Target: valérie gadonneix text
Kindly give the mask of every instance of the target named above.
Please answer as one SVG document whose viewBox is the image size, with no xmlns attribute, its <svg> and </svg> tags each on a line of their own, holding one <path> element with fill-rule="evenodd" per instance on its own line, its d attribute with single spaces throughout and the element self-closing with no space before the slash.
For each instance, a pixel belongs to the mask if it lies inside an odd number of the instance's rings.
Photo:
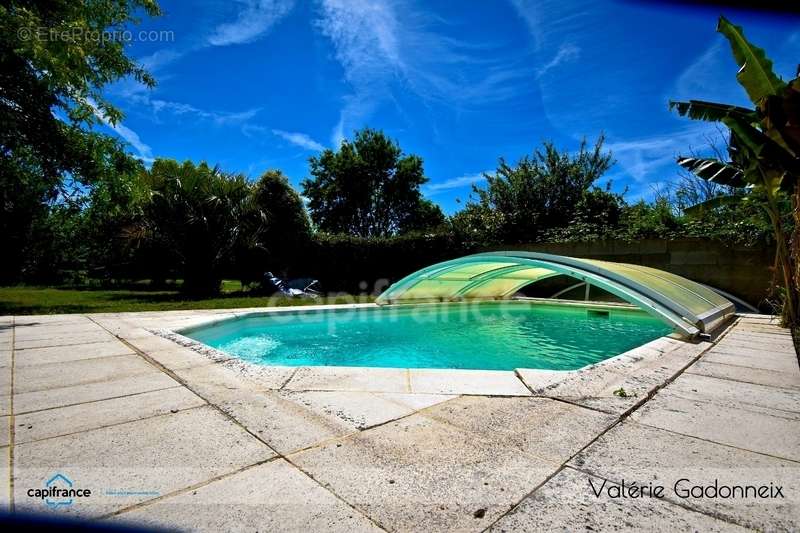
<svg viewBox="0 0 800 533">
<path fill-rule="evenodd" d="M 677 498 L 686 499 L 692 498 L 719 499 L 784 499 L 783 486 L 771 483 L 764 485 L 755 485 L 747 484 L 737 485 L 721 484 L 717 478 L 708 483 L 699 483 L 686 478 L 680 478 L 670 488 Z M 665 487 L 654 482 L 646 483 L 629 482 L 623 479 L 620 484 L 610 483 L 605 480 L 596 483 L 590 477 L 589 484 L 591 489 L 595 496 L 599 498 L 604 494 L 611 498 L 617 499 L 662 498 L 668 495 Z"/>
</svg>

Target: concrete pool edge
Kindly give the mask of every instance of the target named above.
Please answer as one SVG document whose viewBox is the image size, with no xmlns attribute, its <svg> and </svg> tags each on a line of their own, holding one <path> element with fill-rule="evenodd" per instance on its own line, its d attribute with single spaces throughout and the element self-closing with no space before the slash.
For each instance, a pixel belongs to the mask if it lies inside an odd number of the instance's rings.
<svg viewBox="0 0 800 533">
<path fill-rule="evenodd" d="M 492 370 L 394 368 L 335 366 L 274 366 L 253 364 L 210 347 L 182 334 L 226 321 L 276 313 L 305 313 L 332 310 L 377 307 L 369 303 L 361 304 L 319 305 L 297 308 L 277 308 L 234 310 L 189 321 L 176 327 L 147 330 L 186 351 L 180 357 L 183 366 L 202 366 L 216 363 L 220 373 L 224 371 L 243 378 L 262 390 L 365 392 L 382 393 L 511 396 L 539 396 L 558 397 L 567 401 L 582 401 L 598 409 L 611 412 L 624 411 L 659 388 L 696 359 L 715 342 L 686 341 L 673 334 L 661 337 L 626 352 L 580 369 L 567 371 L 534 369 Z M 716 331 L 715 340 L 722 337 L 736 321 L 732 320 Z"/>
</svg>

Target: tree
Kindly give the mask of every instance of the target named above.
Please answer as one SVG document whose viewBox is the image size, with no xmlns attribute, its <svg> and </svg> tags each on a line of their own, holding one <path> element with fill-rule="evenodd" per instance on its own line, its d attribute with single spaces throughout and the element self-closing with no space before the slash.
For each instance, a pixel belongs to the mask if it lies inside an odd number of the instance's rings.
<svg viewBox="0 0 800 533">
<path fill-rule="evenodd" d="M 52 283 L 83 283 L 88 277 L 108 279 L 122 271 L 130 262 L 130 258 L 121 238 L 124 228 L 131 223 L 137 202 L 141 200 L 142 192 L 137 175 L 144 168 L 141 163 L 120 152 L 121 160 L 107 176 L 90 186 L 68 185 L 68 189 L 74 192 L 67 198 L 62 192 L 55 200 L 44 206 L 43 213 L 35 218 L 24 246 L 24 254 L 21 273 L 25 281 L 45 284 Z"/>
<path fill-rule="evenodd" d="M 433 202 L 427 199 L 421 199 L 419 204 L 416 209 L 411 212 L 404 218 L 402 223 L 403 233 L 410 232 L 422 232 L 439 228 L 445 224 L 447 219 L 439 206 Z"/>
<path fill-rule="evenodd" d="M 197 165 L 189 161 L 182 163 L 173 160 L 157 159 L 150 170 L 143 173 L 142 178 L 150 191 L 144 207 L 139 229 L 135 234 L 137 238 L 149 240 L 159 244 L 164 251 L 171 251 L 180 267 L 183 280 L 182 291 L 199 296 L 213 294 L 219 291 L 224 270 L 232 261 L 233 251 L 255 247 L 267 217 L 256 205 L 250 184 L 243 175 L 226 173 L 203 162 Z"/>
<path fill-rule="evenodd" d="M 134 14 L 140 9 L 150 15 L 158 15 L 158 8 L 154 0 L 115 0 L 107 2 L 60 0 L 41 2 L 7 0 L 0 5 L 0 204 L 0 245 L 7 256 L 0 265 L 0 280 L 9 281 L 18 278 L 26 245 L 31 239 L 34 226 L 40 227 L 51 204 L 65 201 L 76 191 L 84 191 L 117 172 L 118 165 L 127 166 L 122 144 L 90 129 L 100 121 L 113 124 L 120 119 L 121 113 L 103 98 L 102 89 L 106 84 L 123 77 L 131 76 L 148 85 L 155 83 L 148 73 L 126 56 L 122 39 L 108 38 L 137 20 Z"/>
<path fill-rule="evenodd" d="M 488 232 L 487 237 L 490 241 L 511 243 L 534 242 L 551 229 L 567 226 L 576 216 L 576 209 L 592 186 L 613 164 L 611 153 L 602 151 L 604 139 L 601 135 L 592 149 L 587 149 L 586 140 L 582 141 L 578 153 L 560 152 L 552 142 L 545 142 L 543 148 L 535 150 L 532 155 L 523 157 L 514 167 L 501 158 L 495 174 L 485 174 L 486 182 L 485 188 L 474 186 L 473 191 L 477 198 L 470 201 L 463 212 L 455 216 L 455 223 L 467 225 L 462 231 L 467 234 L 478 234 Z"/>
<path fill-rule="evenodd" d="M 739 67 L 737 79 L 744 88 L 753 104 L 753 109 L 724 104 L 693 100 L 686 102 L 670 102 L 670 107 L 693 119 L 723 123 L 730 131 L 729 162 L 717 158 L 678 158 L 679 164 L 701 178 L 738 189 L 750 189 L 760 193 L 764 208 L 771 221 L 776 242 L 776 261 L 783 290 L 783 319 L 788 326 L 798 325 L 798 287 L 800 280 L 800 168 L 800 76 L 786 83 L 773 72 L 772 63 L 762 50 L 747 41 L 741 28 L 720 17 L 717 28 L 729 41 L 733 55 Z M 793 208 L 795 219 L 794 235 L 790 243 L 785 230 L 781 210 L 781 198 L 782 194 L 793 194 Z M 737 201 L 736 197 L 722 196 L 700 204 L 696 209 L 707 209 Z"/>
<path fill-rule="evenodd" d="M 311 236 L 311 226 L 301 197 L 291 186 L 285 175 L 280 170 L 267 170 L 252 187 L 254 208 L 252 212 L 255 217 L 249 224 L 247 231 L 254 234 L 251 242 L 246 242 L 236 251 L 236 260 L 239 277 L 244 283 L 259 280 L 266 270 L 279 272 L 295 265 L 295 261 L 301 250 L 308 246 Z"/>
<path fill-rule="evenodd" d="M 363 237 L 390 236 L 421 229 L 421 225 L 440 222 L 444 217 L 436 206 L 423 200 L 419 187 L 428 181 L 424 175 L 422 159 L 415 155 L 404 155 L 398 144 L 379 131 L 367 128 L 356 132 L 353 141 L 343 141 L 338 151 L 326 150 L 318 157 L 310 157 L 310 178 L 302 181 L 303 195 L 309 199 L 308 206 L 313 221 L 320 230 L 332 233 L 344 233 Z"/>
</svg>

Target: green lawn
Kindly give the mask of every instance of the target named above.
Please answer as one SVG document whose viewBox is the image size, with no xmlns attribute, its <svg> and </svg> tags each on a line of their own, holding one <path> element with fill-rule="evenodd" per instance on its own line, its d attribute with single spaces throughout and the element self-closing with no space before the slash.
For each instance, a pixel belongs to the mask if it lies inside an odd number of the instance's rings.
<svg viewBox="0 0 800 533">
<path fill-rule="evenodd" d="M 268 306 L 292 306 L 318 304 L 369 302 L 374 298 L 365 296 L 342 296 L 314 299 L 301 299 L 251 296 L 246 292 L 241 292 L 239 283 L 235 281 L 224 281 L 222 294 L 214 298 L 196 299 L 189 298 L 175 290 L 154 290 L 136 287 L 129 289 L 59 288 L 23 286 L 0 287 L 0 315 L 119 312 L 200 309 L 217 309 Z"/>
</svg>

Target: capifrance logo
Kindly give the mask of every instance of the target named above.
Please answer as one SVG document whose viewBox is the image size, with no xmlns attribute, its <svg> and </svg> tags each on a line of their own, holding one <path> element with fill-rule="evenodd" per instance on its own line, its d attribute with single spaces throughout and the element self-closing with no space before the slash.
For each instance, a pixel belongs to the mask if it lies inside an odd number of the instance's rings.
<svg viewBox="0 0 800 533">
<path fill-rule="evenodd" d="M 91 489 L 80 488 L 68 477 L 61 473 L 57 473 L 44 482 L 44 488 L 31 488 L 27 490 L 27 495 L 32 498 L 36 498 L 42 500 L 49 507 L 55 509 L 61 507 L 66 507 L 70 506 L 79 498 L 86 498 L 90 497 L 92 493 Z"/>
</svg>

